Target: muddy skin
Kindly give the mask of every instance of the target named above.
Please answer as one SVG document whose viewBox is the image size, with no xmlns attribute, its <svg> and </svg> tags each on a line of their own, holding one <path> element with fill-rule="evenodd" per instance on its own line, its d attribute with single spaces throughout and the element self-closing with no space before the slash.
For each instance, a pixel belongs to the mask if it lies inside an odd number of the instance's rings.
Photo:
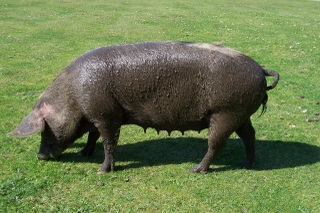
<svg viewBox="0 0 320 213">
<path fill-rule="evenodd" d="M 118 141 L 121 125 L 136 124 L 145 129 L 149 127 L 170 132 L 176 130 L 183 132 L 187 130 L 199 131 L 209 127 L 208 150 L 201 162 L 190 171 L 205 173 L 216 155 L 225 145 L 228 138 L 232 132 L 236 132 L 245 144 L 246 156 L 243 167 L 247 169 L 253 167 L 255 156 L 255 131 L 249 118 L 262 105 L 264 110 L 268 99 L 267 90 L 273 89 L 278 84 L 279 76 L 277 72 L 265 70 L 252 59 L 239 52 L 229 48 L 209 44 L 178 42 L 149 42 L 123 45 L 117 45 L 99 48 L 86 53 L 72 62 L 62 71 L 37 100 L 32 111 L 26 116 L 18 127 L 10 134 L 20 137 L 24 137 L 41 131 L 41 142 L 38 158 L 45 159 L 56 157 L 72 144 L 76 139 L 89 132 L 87 144 L 78 154 L 88 156 L 93 154 L 97 139 L 101 136 L 103 141 L 105 158 L 98 173 L 102 173 L 114 170 L 115 165 L 114 154 Z M 270 87 L 266 85 L 266 76 L 272 76 L 276 79 Z"/>
</svg>

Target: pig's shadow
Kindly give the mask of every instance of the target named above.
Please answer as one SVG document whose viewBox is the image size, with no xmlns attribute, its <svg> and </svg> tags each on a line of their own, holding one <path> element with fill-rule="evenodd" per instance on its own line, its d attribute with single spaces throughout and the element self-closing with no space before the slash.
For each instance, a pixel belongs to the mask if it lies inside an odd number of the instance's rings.
<svg viewBox="0 0 320 213">
<path fill-rule="evenodd" d="M 169 138 L 154 140 L 143 141 L 130 144 L 118 144 L 116 151 L 116 170 L 121 170 L 131 168 L 172 164 L 191 163 L 197 164 L 201 161 L 207 150 L 207 139 L 179 137 L 181 138 Z M 260 140 L 256 142 L 256 160 L 254 170 L 264 170 L 290 168 L 316 163 L 320 161 L 320 147 L 299 142 L 267 141 Z M 214 159 L 213 164 L 219 167 L 210 166 L 216 170 L 226 170 L 239 168 L 244 159 L 245 153 L 242 141 L 238 139 L 230 139 L 222 153 Z M 77 156 L 76 153 L 65 153 L 57 160 L 67 162 L 91 162 L 97 164 L 97 169 L 100 165 L 99 164 L 103 162 L 104 156 L 102 142 L 97 142 L 96 151 L 94 155 L 90 157 Z M 85 145 L 82 143 L 76 143 L 72 146 L 80 149 Z"/>
</svg>

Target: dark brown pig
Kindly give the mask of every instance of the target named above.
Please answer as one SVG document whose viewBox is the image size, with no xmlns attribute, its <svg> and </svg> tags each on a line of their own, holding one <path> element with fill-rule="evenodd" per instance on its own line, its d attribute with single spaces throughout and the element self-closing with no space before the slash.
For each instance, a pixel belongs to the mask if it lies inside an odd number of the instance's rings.
<svg viewBox="0 0 320 213">
<path fill-rule="evenodd" d="M 246 158 L 243 168 L 252 168 L 255 156 L 255 131 L 249 118 L 262 105 L 264 110 L 267 99 L 266 91 L 275 87 L 279 78 L 278 73 L 265 70 L 253 60 L 241 53 L 229 48 L 210 44 L 175 42 L 151 42 L 123 45 L 118 45 L 99 48 L 91 51 L 79 57 L 63 70 L 43 93 L 36 102 L 33 109 L 11 134 L 20 137 L 24 137 L 41 131 L 41 142 L 38 158 L 45 159 L 58 156 L 71 144 L 85 133 L 89 132 L 88 142 L 85 148 L 81 151 L 81 155 L 89 155 L 93 152 L 97 139 L 101 136 L 103 140 L 105 159 L 99 171 L 101 173 L 113 170 L 115 165 L 114 154 L 120 132 L 120 127 L 125 124 L 137 124 L 145 129 L 149 127 L 170 132 L 174 130 L 180 131 L 209 129 L 208 144 L 208 150 L 201 162 L 190 171 L 197 172 L 206 172 L 216 153 L 220 151 L 232 132 L 236 132 L 245 144 Z M 267 75 L 275 76 L 275 80 L 272 86 L 267 87 L 266 80 Z"/>
</svg>

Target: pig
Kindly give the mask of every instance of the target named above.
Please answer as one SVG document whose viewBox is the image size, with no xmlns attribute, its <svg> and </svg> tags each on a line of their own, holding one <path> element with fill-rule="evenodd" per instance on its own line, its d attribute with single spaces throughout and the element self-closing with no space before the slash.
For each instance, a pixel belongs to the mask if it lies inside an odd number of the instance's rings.
<svg viewBox="0 0 320 213">
<path fill-rule="evenodd" d="M 272 89 L 278 84 L 279 76 L 277 72 L 263 69 L 259 64 L 249 57 L 231 48 L 210 44 L 186 42 L 148 42 L 108 46 L 99 48 L 88 52 L 71 62 L 55 79 L 39 97 L 30 113 L 24 118 L 19 126 L 8 135 L 24 137 L 41 132 L 41 141 L 38 158 L 43 159 L 56 158 L 76 140 L 84 134 L 89 132 L 86 146 L 80 151 L 79 155 L 91 155 L 94 151 L 96 142 L 101 135 L 102 138 L 105 158 L 97 173 L 103 173 L 114 170 L 115 164 L 114 152 L 117 145 L 121 126 L 128 124 L 136 124 L 145 129 L 154 127 L 157 131 L 164 130 L 169 132 L 176 130 L 183 132 L 189 130 L 199 131 L 208 128 L 208 150 L 201 162 L 189 170 L 193 172 L 206 173 L 213 159 L 226 143 L 229 136 L 235 131 L 243 141 L 246 153 L 246 157 L 242 167 L 249 170 L 253 165 L 255 157 L 255 132 L 250 119 L 251 115 L 257 111 L 261 105 L 264 112 L 268 98 L 267 91 Z M 271 86 L 267 86 L 266 76 L 273 76 L 274 80 Z"/>
</svg>

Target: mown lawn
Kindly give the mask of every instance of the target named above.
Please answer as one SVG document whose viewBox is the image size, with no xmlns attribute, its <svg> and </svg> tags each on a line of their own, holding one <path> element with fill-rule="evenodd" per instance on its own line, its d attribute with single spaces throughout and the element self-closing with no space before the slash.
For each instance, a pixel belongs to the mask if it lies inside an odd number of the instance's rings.
<svg viewBox="0 0 320 213">
<path fill-rule="evenodd" d="M 320 212 L 320 151 L 319 122 L 315 121 L 320 112 L 320 75 L 319 45 L 320 1 L 298 0 L 268 1 L 256 0 L 231 1 L 227 0 L 203 1 L 136 0 L 84 1 L 61 0 L 57 1 L 23 0 L 0 0 L 0 174 L 0 212 L 231 212 Z M 90 158 L 79 157 L 75 154 L 85 145 L 86 137 L 81 138 L 56 161 L 40 161 L 35 157 L 39 147 L 40 136 L 36 135 L 23 139 L 6 137 L 6 133 L 14 129 L 31 108 L 37 98 L 63 67 L 75 58 L 93 48 L 113 44 L 159 40 L 175 40 L 217 43 L 234 48 L 250 56 L 268 69 L 277 70 L 281 76 L 280 82 L 275 90 L 270 91 L 267 113 L 260 117 L 258 112 L 252 119 L 257 133 L 257 160 L 254 170 L 240 170 L 239 166 L 244 157 L 244 149 L 240 140 L 233 133 L 224 151 L 213 163 L 209 172 L 205 175 L 189 173 L 188 169 L 200 161 L 206 150 L 206 129 L 200 133 L 189 131 L 184 135 L 175 131 L 170 138 L 166 132 L 158 133 L 150 128 L 145 135 L 141 127 L 130 125 L 122 128 L 116 156 L 116 171 L 98 176 L 96 172 L 103 160 L 102 144 L 98 142 L 96 154 Z"/>
</svg>

